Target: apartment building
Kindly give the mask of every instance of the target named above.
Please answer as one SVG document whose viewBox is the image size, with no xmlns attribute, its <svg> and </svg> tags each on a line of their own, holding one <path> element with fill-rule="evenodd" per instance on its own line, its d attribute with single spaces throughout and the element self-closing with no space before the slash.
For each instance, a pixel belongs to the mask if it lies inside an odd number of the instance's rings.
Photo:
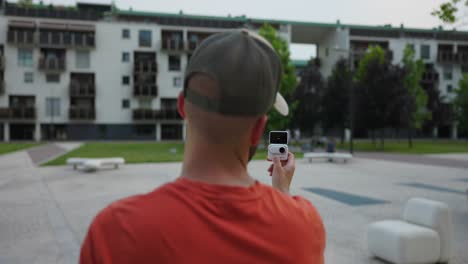
<svg viewBox="0 0 468 264">
<path fill-rule="evenodd" d="M 452 92 L 468 65 L 468 33 L 455 31 L 408 29 L 403 27 L 379 26 L 375 27 L 344 25 L 339 22 L 330 24 L 248 18 L 244 16 L 219 17 L 143 12 L 120 10 L 114 6 L 84 3 L 71 7 L 37 5 L 26 7 L 0 1 L 0 139 L 8 140 L 179 140 L 185 137 L 184 123 L 176 111 L 177 97 L 183 87 L 184 71 L 191 54 L 203 39 L 214 33 L 244 27 L 257 31 L 265 22 L 273 25 L 288 43 L 307 43 L 316 45 L 324 76 L 329 75 L 334 64 L 340 57 L 348 57 L 357 64 L 369 45 L 377 44 L 387 49 L 388 58 L 395 63 L 401 61 L 403 48 L 408 43 L 414 45 L 418 57 L 423 58 L 427 66 L 423 81 L 427 85 L 436 85 L 445 96 L 447 106 L 453 98 Z M 446 124 L 455 134 L 456 125 Z"/>
</svg>

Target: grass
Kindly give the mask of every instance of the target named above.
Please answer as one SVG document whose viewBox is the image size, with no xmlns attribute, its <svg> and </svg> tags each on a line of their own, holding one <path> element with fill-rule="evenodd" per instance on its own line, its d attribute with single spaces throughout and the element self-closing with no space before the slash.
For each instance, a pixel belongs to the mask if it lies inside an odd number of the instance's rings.
<svg viewBox="0 0 468 264">
<path fill-rule="evenodd" d="M 178 162 L 182 161 L 183 157 L 184 144 L 181 142 L 134 142 L 130 143 L 118 142 L 119 143 L 114 142 L 110 143 L 87 143 L 80 147 L 64 155 L 46 163 L 45 166 L 49 166 L 62 165 L 66 164 L 66 160 L 71 157 L 88 157 L 92 158 L 109 157 L 123 157 L 126 161 L 126 163 L 143 163 L 166 162 Z M 266 159 L 266 150 L 258 150 L 256 156 L 255 154 L 254 159 Z"/>
<path fill-rule="evenodd" d="M 377 147 L 369 140 L 359 140 L 354 142 L 354 150 L 364 152 L 380 152 L 393 153 L 416 154 L 434 154 L 457 153 L 468 153 L 468 141 L 442 140 L 414 140 L 412 149 L 408 147 L 408 142 L 404 140 L 386 140 L 384 145 L 384 149 L 380 149 L 380 141 L 376 142 Z M 349 150 L 348 144 L 344 144 L 337 147 L 344 150 Z"/>
<path fill-rule="evenodd" d="M 0 143 L 0 155 L 1 155 L 12 152 L 33 147 L 40 145 L 40 143 Z"/>
</svg>

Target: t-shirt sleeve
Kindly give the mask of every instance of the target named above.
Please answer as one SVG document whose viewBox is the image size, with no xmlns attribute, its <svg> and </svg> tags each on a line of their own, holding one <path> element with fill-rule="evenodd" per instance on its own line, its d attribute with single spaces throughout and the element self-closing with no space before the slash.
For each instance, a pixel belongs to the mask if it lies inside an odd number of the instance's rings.
<svg viewBox="0 0 468 264">
<path fill-rule="evenodd" d="M 126 237 L 120 224 L 114 214 L 112 207 L 111 205 L 98 214 L 90 225 L 88 232 L 83 242 L 80 255 L 80 264 L 97 264 L 120 263 L 124 263 L 125 258 L 128 254 L 132 247 Z"/>
</svg>

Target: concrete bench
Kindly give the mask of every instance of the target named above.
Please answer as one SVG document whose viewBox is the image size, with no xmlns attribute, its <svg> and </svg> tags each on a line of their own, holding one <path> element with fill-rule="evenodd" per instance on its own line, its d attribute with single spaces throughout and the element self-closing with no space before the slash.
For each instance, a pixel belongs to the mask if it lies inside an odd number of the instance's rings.
<svg viewBox="0 0 468 264">
<path fill-rule="evenodd" d="M 67 159 L 67 163 L 68 165 L 72 165 L 75 170 L 79 168 L 81 168 L 85 170 L 86 171 L 93 171 L 106 167 L 112 167 L 116 169 L 121 165 L 125 164 L 125 160 L 123 158 L 119 157 L 114 157 L 110 158 L 71 158 Z"/>
<path fill-rule="evenodd" d="M 324 159 L 333 161 L 336 160 L 343 160 L 345 163 L 354 156 L 348 153 L 337 153 L 317 152 L 310 152 L 308 153 L 304 153 L 304 158 L 306 158 L 310 164 L 313 160 L 314 159 Z"/>
<path fill-rule="evenodd" d="M 369 250 L 371 254 L 377 257 L 393 263 L 416 263 L 420 264 L 427 263 L 447 263 L 450 259 L 451 253 L 451 225 L 450 214 L 448 206 L 440 202 L 419 198 L 412 198 L 406 204 L 402 216 L 402 220 L 388 220 L 372 223 L 368 228 L 367 236 Z"/>
</svg>

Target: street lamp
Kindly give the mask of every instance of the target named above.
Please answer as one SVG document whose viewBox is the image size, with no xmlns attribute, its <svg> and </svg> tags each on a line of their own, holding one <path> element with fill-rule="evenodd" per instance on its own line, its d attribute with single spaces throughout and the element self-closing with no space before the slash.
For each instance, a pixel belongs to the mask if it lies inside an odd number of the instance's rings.
<svg viewBox="0 0 468 264">
<path fill-rule="evenodd" d="M 350 86 L 348 90 L 349 90 L 349 102 L 348 106 L 349 116 L 349 126 L 350 133 L 349 150 L 350 154 L 353 154 L 354 150 L 353 138 L 354 136 L 354 109 L 355 111 L 354 102 L 354 86 L 351 79 L 351 81 Z M 338 52 L 343 52 L 347 53 L 348 56 L 349 68 L 352 73 L 354 72 L 354 64 L 353 60 L 354 58 L 354 54 L 352 49 L 343 49 L 338 47 L 340 46 L 335 46 L 334 50 Z"/>
</svg>

